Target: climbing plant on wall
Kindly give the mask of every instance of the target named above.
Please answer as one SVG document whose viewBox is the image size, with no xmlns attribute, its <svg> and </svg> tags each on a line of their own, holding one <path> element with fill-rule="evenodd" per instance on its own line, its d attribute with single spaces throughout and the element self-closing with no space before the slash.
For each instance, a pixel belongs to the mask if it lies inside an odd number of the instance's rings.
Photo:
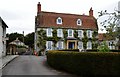
<svg viewBox="0 0 120 77">
<path fill-rule="evenodd" d="M 64 42 L 66 43 L 67 42 L 68 32 L 67 33 L 66 29 L 63 30 L 64 38 Z"/>
<path fill-rule="evenodd" d="M 79 40 L 78 33 L 78 31 L 74 30 L 74 37 Z"/>
<path fill-rule="evenodd" d="M 46 37 L 47 39 L 46 35 L 46 31 L 42 29 L 37 32 L 38 34 L 37 46 L 38 46 L 40 50 L 39 53 L 39 54 L 44 51 L 45 51 L 46 47 L 46 39 L 47 41 Z"/>
<path fill-rule="evenodd" d="M 84 49 L 88 48 L 87 47 L 88 38 L 87 35 L 86 30 L 84 30 L 84 34 L 83 32 L 84 38 L 82 40 Z"/>
<path fill-rule="evenodd" d="M 54 29 L 52 33 L 53 33 L 53 38 L 52 36 L 53 40 L 53 45 L 55 49 L 56 47 L 57 42 L 62 38 L 60 37 L 58 37 L 57 34 L 57 29 Z"/>
<path fill-rule="evenodd" d="M 98 43 L 97 40 L 99 39 L 96 38 L 98 34 L 98 31 L 94 30 L 92 36 L 92 49 L 96 49 L 95 50 L 98 48 Z"/>
</svg>

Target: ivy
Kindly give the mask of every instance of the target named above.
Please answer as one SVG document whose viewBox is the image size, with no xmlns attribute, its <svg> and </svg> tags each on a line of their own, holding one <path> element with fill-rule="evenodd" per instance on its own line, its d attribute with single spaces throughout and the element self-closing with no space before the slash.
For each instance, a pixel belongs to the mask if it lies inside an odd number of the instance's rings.
<svg viewBox="0 0 120 77">
<path fill-rule="evenodd" d="M 75 29 L 74 31 L 74 37 L 77 38 L 78 38 L 78 33 Z"/>
<path fill-rule="evenodd" d="M 96 30 L 95 29 L 92 35 L 92 49 L 97 49 L 98 47 L 97 39 L 98 40 L 96 37 L 98 35 L 98 31 Z"/>
<path fill-rule="evenodd" d="M 47 41 L 46 37 L 47 39 L 46 35 L 46 31 L 42 29 L 36 33 L 38 33 L 38 38 L 37 45 L 40 49 L 39 54 L 43 51 L 45 51 L 46 47 L 46 41 Z"/>
<path fill-rule="evenodd" d="M 66 44 L 67 40 L 68 32 L 67 33 L 66 29 L 63 30 L 64 37 L 64 41 Z"/>
<path fill-rule="evenodd" d="M 54 29 L 52 33 L 53 33 L 53 36 L 51 40 L 52 40 L 54 44 L 53 45 L 55 48 L 57 43 L 61 38 L 62 37 L 57 37 L 57 29 Z"/>
<path fill-rule="evenodd" d="M 84 34 L 83 32 L 84 38 L 82 40 L 84 49 L 88 48 L 87 47 L 86 44 L 87 46 L 88 38 L 86 32 L 86 30 L 84 30 Z"/>
</svg>

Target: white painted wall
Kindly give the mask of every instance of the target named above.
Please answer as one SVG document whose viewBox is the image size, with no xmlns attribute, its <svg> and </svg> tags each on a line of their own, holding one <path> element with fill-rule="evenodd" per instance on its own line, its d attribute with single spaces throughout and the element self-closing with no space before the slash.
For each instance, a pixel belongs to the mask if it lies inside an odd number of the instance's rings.
<svg viewBox="0 0 120 77">
<path fill-rule="evenodd" d="M 6 27 L 4 27 L 3 30 L 3 51 L 2 56 L 5 56 L 6 54 Z"/>
<path fill-rule="evenodd" d="M 5 25 L 1 22 L 3 21 L 0 17 L 0 59 L 1 57 L 6 55 L 6 25 Z"/>
<path fill-rule="evenodd" d="M 2 56 L 2 52 L 3 48 L 2 41 L 2 30 L 3 32 L 2 27 L 2 20 L 0 18 L 0 59 Z"/>
</svg>

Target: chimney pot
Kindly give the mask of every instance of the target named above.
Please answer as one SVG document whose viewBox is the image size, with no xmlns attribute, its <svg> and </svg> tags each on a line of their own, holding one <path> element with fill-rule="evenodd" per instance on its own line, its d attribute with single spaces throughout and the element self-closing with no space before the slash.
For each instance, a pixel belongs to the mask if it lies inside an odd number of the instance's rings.
<svg viewBox="0 0 120 77">
<path fill-rule="evenodd" d="M 93 13 L 92 6 L 89 11 L 89 16 L 93 16 Z"/>
<path fill-rule="evenodd" d="M 41 11 L 41 6 L 40 2 L 38 2 L 37 7 L 37 13 L 40 13 Z"/>
</svg>

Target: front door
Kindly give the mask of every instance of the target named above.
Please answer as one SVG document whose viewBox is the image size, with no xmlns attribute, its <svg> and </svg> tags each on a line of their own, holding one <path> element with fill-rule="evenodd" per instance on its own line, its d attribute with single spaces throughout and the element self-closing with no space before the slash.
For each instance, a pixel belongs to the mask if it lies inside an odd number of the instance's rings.
<svg viewBox="0 0 120 77">
<path fill-rule="evenodd" d="M 69 48 L 68 46 L 69 49 L 74 49 L 75 45 L 75 42 L 69 42 L 69 46 L 68 44 Z"/>
</svg>

